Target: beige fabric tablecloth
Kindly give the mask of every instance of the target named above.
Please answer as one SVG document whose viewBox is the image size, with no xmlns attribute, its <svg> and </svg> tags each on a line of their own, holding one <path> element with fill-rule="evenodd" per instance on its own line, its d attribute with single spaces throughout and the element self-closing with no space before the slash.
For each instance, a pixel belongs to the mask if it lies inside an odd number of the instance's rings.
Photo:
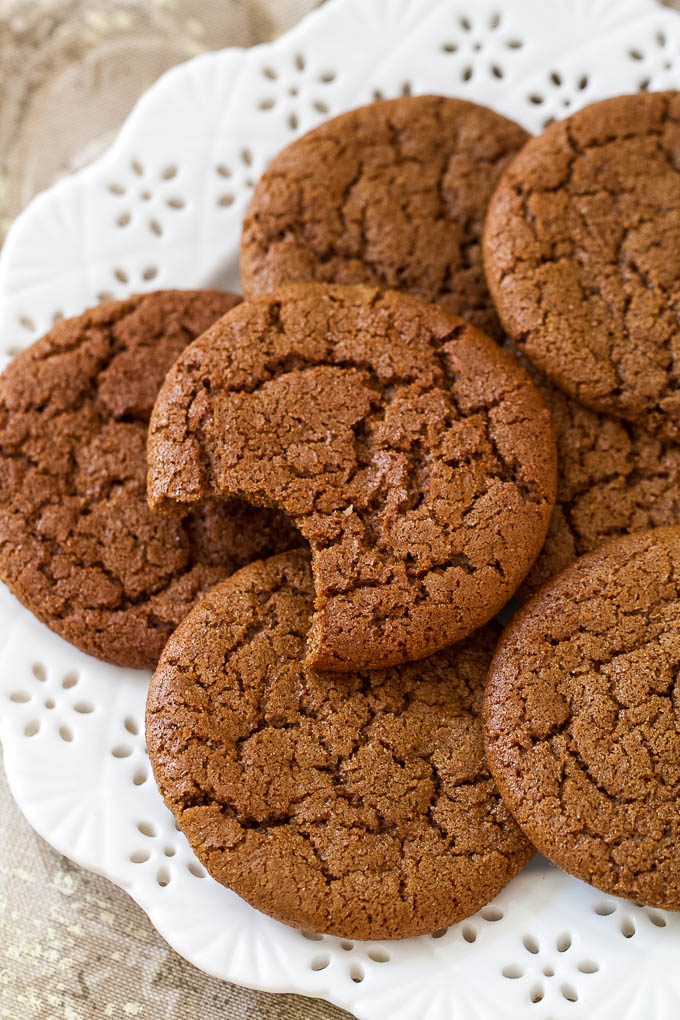
<svg viewBox="0 0 680 1020">
<path fill-rule="evenodd" d="M 230 45 L 248 45 L 277 36 L 319 3 L 315 0 L 0 0 L 0 239 L 19 210 L 37 192 L 62 175 L 92 160 L 110 143 L 136 98 L 167 68 L 202 51 Z M 0 768 L 0 1020 L 244 1020 L 348 1020 L 349 1014 L 316 1000 L 258 993 L 209 978 L 181 959 L 163 941 L 133 900 L 106 880 L 82 870 L 55 852 L 32 831 L 14 804 Z"/>
</svg>

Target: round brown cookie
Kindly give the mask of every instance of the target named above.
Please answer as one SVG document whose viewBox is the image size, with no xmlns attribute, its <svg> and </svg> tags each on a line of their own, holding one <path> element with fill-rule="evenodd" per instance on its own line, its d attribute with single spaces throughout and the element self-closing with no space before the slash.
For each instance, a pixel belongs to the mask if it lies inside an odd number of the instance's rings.
<svg viewBox="0 0 680 1020">
<path fill-rule="evenodd" d="M 558 479 L 556 503 L 542 550 L 516 595 L 523 602 L 547 580 L 564 569 L 576 559 L 612 538 L 655 527 L 680 523 L 680 445 L 654 436 L 638 426 L 591 411 L 557 389 L 522 354 L 517 357 L 539 389 L 551 413 L 558 448 Z"/>
<path fill-rule="evenodd" d="M 459 645 L 422 662 L 373 673 L 317 673 L 302 666 L 306 633 L 313 607 L 313 586 L 307 553 L 298 550 L 250 565 L 216 588 L 195 607 L 168 642 L 149 688 L 145 736 L 160 791 L 198 856 L 213 876 L 259 909 L 291 925 L 358 939 L 400 938 L 430 932 L 472 914 L 491 899 L 519 871 L 533 852 L 502 802 L 485 764 L 480 716 L 484 680 L 499 630 L 493 623 Z"/>
<path fill-rule="evenodd" d="M 0 377 L 0 575 L 18 598 L 44 623 L 86 652 L 120 665 L 153 668 L 170 633 L 203 591 L 252 559 L 296 545 L 294 530 L 283 516 L 237 503 L 207 506 L 190 514 L 182 524 L 151 514 L 145 499 L 145 445 L 149 415 L 165 373 L 187 344 L 241 299 L 219 291 L 167 291 L 107 303 L 59 324 L 15 359 Z"/>
<path fill-rule="evenodd" d="M 622 96 L 589 106 L 561 122 L 551 124 L 540 137 L 530 140 L 505 172 L 491 202 L 484 234 L 484 260 L 490 291 L 505 329 L 558 387 L 595 410 L 622 417 L 670 439 L 680 440 L 680 163 L 680 93 L 670 92 Z"/>
<path fill-rule="evenodd" d="M 488 678 L 484 712 L 487 758 L 505 802 L 533 844 L 565 870 L 607 892 L 669 909 L 680 909 L 680 626 L 680 527 L 668 527 L 619 538 L 584 557 L 546 585 L 513 620 L 501 638 Z"/>
<path fill-rule="evenodd" d="M 316 281 L 346 284 L 361 283 L 402 290 L 440 304 L 500 340 L 500 327 L 487 290 L 482 264 L 481 237 L 488 202 L 506 164 L 529 137 L 522 128 L 484 106 L 440 96 L 418 96 L 372 103 L 326 122 L 285 148 L 274 160 L 256 187 L 244 224 L 241 251 L 241 269 L 246 297 L 255 298 L 285 283 Z"/>
<path fill-rule="evenodd" d="M 375 668 L 424 657 L 467 635 L 497 612 L 525 576 L 545 537 L 556 486 L 555 447 L 548 414 L 535 387 L 513 358 L 477 330 L 438 307 L 400 293 L 309 284 L 286 287 L 267 297 L 240 305 L 188 348 L 168 375 L 155 406 L 149 429 L 149 498 L 154 507 L 177 513 L 207 498 L 241 497 L 254 503 L 284 508 L 312 547 L 316 593 L 307 664 L 322 669 Z"/>
</svg>

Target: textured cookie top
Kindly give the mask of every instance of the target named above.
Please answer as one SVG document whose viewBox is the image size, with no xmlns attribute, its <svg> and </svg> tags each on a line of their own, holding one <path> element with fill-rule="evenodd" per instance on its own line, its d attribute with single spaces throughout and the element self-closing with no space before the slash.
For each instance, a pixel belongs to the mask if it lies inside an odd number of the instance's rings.
<svg viewBox="0 0 680 1020">
<path fill-rule="evenodd" d="M 591 551 L 608 539 L 651 528 L 680 523 L 680 445 L 652 435 L 639 426 L 594 412 L 582 406 L 552 385 L 527 359 L 520 356 L 520 360 L 539 389 L 550 411 L 557 442 L 559 471 L 556 503 L 542 550 L 516 595 L 524 601 L 544 582 L 568 566 L 579 556 Z"/>
<path fill-rule="evenodd" d="M 313 585 L 306 553 L 299 551 L 250 565 L 216 588 L 195 607 L 168 642 L 148 692 L 146 733 L 148 748 L 159 788 L 201 861 L 214 876 L 258 908 L 291 925 L 361 939 L 398 938 L 432 931 L 474 913 L 501 889 L 533 853 L 504 806 L 485 764 L 480 717 L 483 683 L 498 631 L 491 624 L 466 642 L 425 661 L 373 673 L 315 673 L 301 664 L 313 600 Z"/>
<path fill-rule="evenodd" d="M 160 391 L 149 429 L 149 496 L 152 505 L 172 512 L 214 497 L 236 497 L 285 509 L 312 547 L 316 597 L 308 663 L 320 669 L 375 668 L 423 657 L 465 636 L 496 613 L 523 579 L 545 536 L 555 493 L 555 451 L 549 416 L 535 387 L 513 358 L 472 327 L 437 307 L 405 295 L 371 289 L 296 285 L 238 307 L 195 342 L 177 361 Z"/>
<path fill-rule="evenodd" d="M 553 580 L 515 617 L 501 639 L 489 675 L 483 715 L 488 761 L 507 805 L 533 844 L 562 868 L 605 891 L 669 909 L 680 909 L 680 616 L 680 528 L 671 526 L 617 539 L 580 560 Z"/>
<path fill-rule="evenodd" d="M 669 438 L 680 439 L 680 329 L 678 325 L 680 274 L 680 94 L 669 92 L 618 97 L 591 106 L 549 127 L 539 138 L 531 139 L 506 171 L 491 202 L 484 237 L 484 259 L 489 286 L 504 328 L 558 387 L 594 409 L 623 417 Z"/>
<path fill-rule="evenodd" d="M 244 224 L 241 251 L 241 271 L 247 298 L 260 296 L 285 283 L 317 281 L 345 284 L 362 283 L 402 290 L 438 303 L 500 339 L 500 328 L 488 294 L 482 266 L 481 237 L 488 202 L 507 163 L 529 136 L 520 126 L 486 108 L 465 101 L 437 96 L 421 96 L 376 102 L 330 120 L 289 145 L 274 160 L 256 188 Z"/>
<path fill-rule="evenodd" d="M 18 356 L 0 377 L 0 575 L 22 602 L 52 629 L 88 653 L 121 665 L 153 668 L 167 638 L 198 594 L 252 559 L 296 545 L 290 524 L 281 516 L 237 504 L 204 507 L 180 524 L 150 513 L 145 496 L 147 425 L 153 402 L 167 370 L 186 345 L 241 299 L 228 293 L 167 291 L 105 304 L 58 324 L 44 337 Z"/>
</svg>

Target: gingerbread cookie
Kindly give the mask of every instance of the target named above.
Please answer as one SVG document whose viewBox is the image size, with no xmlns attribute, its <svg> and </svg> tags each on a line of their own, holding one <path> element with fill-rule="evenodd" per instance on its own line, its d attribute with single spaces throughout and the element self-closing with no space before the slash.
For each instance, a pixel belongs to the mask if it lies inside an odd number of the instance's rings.
<svg viewBox="0 0 680 1020">
<path fill-rule="evenodd" d="M 485 676 L 499 629 L 492 623 L 464 643 L 422 662 L 373 673 L 317 673 L 302 666 L 306 632 L 313 607 L 313 587 L 307 554 L 300 550 L 248 566 L 217 587 L 195 607 L 168 642 L 148 691 L 146 733 L 149 753 L 161 793 L 198 856 L 213 876 L 259 909 L 293 926 L 360 939 L 400 938 L 430 932 L 472 914 L 491 899 L 524 865 L 533 852 L 504 806 L 486 767 L 479 714 Z"/>
<path fill-rule="evenodd" d="M 680 441 L 680 261 L 680 172 L 677 156 L 680 140 L 680 93 L 668 92 L 622 96 L 589 106 L 563 121 L 550 125 L 540 137 L 530 140 L 507 169 L 490 204 L 484 237 L 484 260 L 489 287 L 503 326 L 518 344 L 558 387 L 592 409 L 624 418 L 666 438 Z"/>
<path fill-rule="evenodd" d="M 328 121 L 286 147 L 274 160 L 258 184 L 245 219 L 241 250 L 241 270 L 246 297 L 255 298 L 285 283 L 316 281 L 345 284 L 362 283 L 401 290 L 440 304 L 500 340 L 500 327 L 486 287 L 481 256 L 481 235 L 488 202 L 505 167 L 529 136 L 521 127 L 489 109 L 469 102 L 440 96 L 418 96 L 375 102 Z"/>
<path fill-rule="evenodd" d="M 307 664 L 322 669 L 377 668 L 424 657 L 467 635 L 497 612 L 522 580 L 543 543 L 555 495 L 555 447 L 548 414 L 535 387 L 513 358 L 468 324 L 411 296 L 363 287 L 330 287 L 310 284 L 287 287 L 268 297 L 240 305 L 186 350 L 169 373 L 156 402 L 149 429 L 149 496 L 152 507 L 178 513 L 207 499 L 235 497 L 285 510 L 312 547 L 316 597 Z"/>
<path fill-rule="evenodd" d="M 519 355 L 519 360 L 539 389 L 551 413 L 558 449 L 558 475 L 557 498 L 543 548 L 516 595 L 523 602 L 547 580 L 564 569 L 576 559 L 612 538 L 654 527 L 680 523 L 680 445 L 651 435 L 639 426 L 594 412 L 582 406 L 552 385 L 527 359 Z"/>
<path fill-rule="evenodd" d="M 680 715 L 680 526 L 656 529 L 615 540 L 584 557 L 546 585 L 514 619 L 502 636 L 490 671 L 485 700 L 484 725 L 488 762 L 505 802 L 530 840 L 560 867 L 608 893 L 675 910 L 680 909 Z"/>
<path fill-rule="evenodd" d="M 167 291 L 107 303 L 61 323 L 16 358 L 0 377 L 0 575 L 18 598 L 43 622 L 82 650 L 118 665 L 153 668 L 168 636 L 199 594 L 252 559 L 296 545 L 296 534 L 283 516 L 237 503 L 207 506 L 189 515 L 181 524 L 150 513 L 145 496 L 147 424 L 154 400 L 167 370 L 187 344 L 241 299 L 218 291 Z"/>
</svg>

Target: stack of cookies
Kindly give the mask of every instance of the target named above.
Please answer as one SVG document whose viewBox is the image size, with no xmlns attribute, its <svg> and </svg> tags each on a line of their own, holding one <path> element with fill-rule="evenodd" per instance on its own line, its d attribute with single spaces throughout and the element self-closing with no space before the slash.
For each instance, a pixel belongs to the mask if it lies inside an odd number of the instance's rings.
<svg viewBox="0 0 680 1020">
<path fill-rule="evenodd" d="M 626 96 L 591 106 L 531 139 L 517 124 L 472 103 L 432 96 L 378 102 L 328 121 L 276 157 L 256 188 L 242 231 L 244 299 L 216 291 L 160 292 L 100 306 L 59 325 L 14 361 L 0 379 L 0 574 L 40 620 L 85 651 L 120 665 L 155 668 L 147 701 L 147 745 L 160 791 L 201 861 L 213 876 L 260 909 L 293 926 L 360 939 L 399 938 L 442 928 L 479 910 L 525 865 L 536 846 L 568 871 L 611 893 L 680 910 L 680 110 L 679 94 Z M 493 618 L 514 596 L 523 606 L 503 633 Z"/>
</svg>

